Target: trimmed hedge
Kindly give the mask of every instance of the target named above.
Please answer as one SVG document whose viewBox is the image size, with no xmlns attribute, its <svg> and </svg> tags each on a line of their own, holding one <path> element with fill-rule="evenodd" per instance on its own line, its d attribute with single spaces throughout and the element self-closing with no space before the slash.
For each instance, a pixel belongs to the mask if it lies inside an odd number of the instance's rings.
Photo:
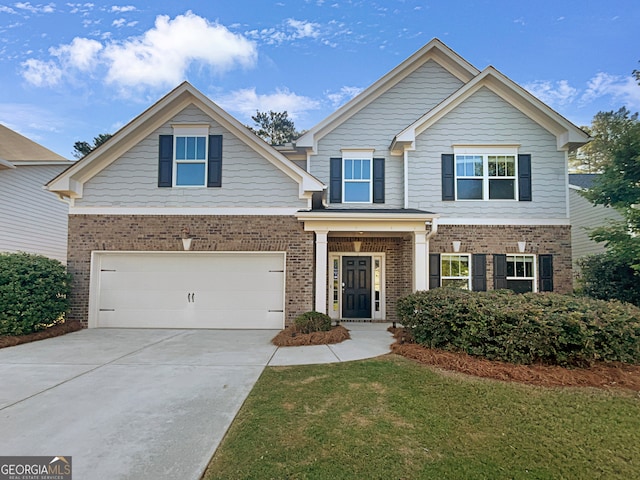
<svg viewBox="0 0 640 480">
<path fill-rule="evenodd" d="M 491 359 L 520 364 L 537 363 L 568 366 L 589 366 L 595 361 L 616 361 L 640 365 L 640 309 L 630 304 L 549 293 L 516 294 L 507 290 L 472 292 L 449 288 L 439 288 L 412 294 L 399 300 L 397 307 L 400 322 L 413 336 L 417 343 L 433 348 L 462 352 Z"/>
<path fill-rule="evenodd" d="M 66 273 L 66 268 L 58 261 L 43 256 L 24 253 L 0 254 L 0 335 L 22 335 L 32 333 L 46 328 L 62 321 L 68 308 L 68 296 L 70 289 L 70 275 Z"/>
<path fill-rule="evenodd" d="M 306 312 L 298 316 L 294 320 L 294 327 L 298 333 L 307 334 L 315 332 L 331 330 L 331 319 L 328 315 L 314 311 Z"/>
</svg>

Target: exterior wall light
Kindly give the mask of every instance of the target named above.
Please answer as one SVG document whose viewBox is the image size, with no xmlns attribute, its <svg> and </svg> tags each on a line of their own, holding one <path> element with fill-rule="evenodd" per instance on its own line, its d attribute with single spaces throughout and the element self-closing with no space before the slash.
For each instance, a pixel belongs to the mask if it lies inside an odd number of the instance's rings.
<svg viewBox="0 0 640 480">
<path fill-rule="evenodd" d="M 520 253 L 524 253 L 526 249 L 526 241 L 518 241 L 518 250 Z"/>
<path fill-rule="evenodd" d="M 454 241 L 452 242 L 453 252 L 457 253 L 460 251 L 461 243 L 460 241 Z"/>
<path fill-rule="evenodd" d="M 356 252 L 360 252 L 361 248 L 362 241 L 354 241 L 353 244 L 355 253 Z"/>
<path fill-rule="evenodd" d="M 190 235 L 190 230 L 189 228 L 185 226 L 182 230 L 182 237 L 183 249 L 188 252 L 191 248 L 192 241 L 193 239 Z"/>
</svg>

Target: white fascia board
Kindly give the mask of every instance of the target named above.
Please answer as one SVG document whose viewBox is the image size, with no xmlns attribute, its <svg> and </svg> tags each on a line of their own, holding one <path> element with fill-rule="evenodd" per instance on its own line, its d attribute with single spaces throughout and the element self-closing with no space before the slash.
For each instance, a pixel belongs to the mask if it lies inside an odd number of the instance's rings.
<svg viewBox="0 0 640 480">
<path fill-rule="evenodd" d="M 124 215 L 183 216 L 210 216 L 214 215 L 221 216 L 295 216 L 299 211 L 299 207 L 230 207 L 226 208 L 212 207 L 93 207 L 71 206 L 69 209 L 69 214 L 83 215 Z"/>
<path fill-rule="evenodd" d="M 317 143 L 319 139 L 342 123 L 341 119 L 348 119 L 425 63 L 430 60 L 435 61 L 464 83 L 468 82 L 474 77 L 480 73 L 480 71 L 439 40 L 435 38 L 428 43 L 352 99 L 346 103 L 332 114 L 313 127 L 296 141 L 296 146 L 310 148 L 315 152 L 317 151 Z"/>
<path fill-rule="evenodd" d="M 13 169 L 17 167 L 12 163 L 9 161 L 0 158 L 0 169 Z"/>
<path fill-rule="evenodd" d="M 427 129 L 483 87 L 488 88 L 541 126 L 556 136 L 558 150 L 566 150 L 570 145 L 584 144 L 589 141 L 588 135 L 556 112 L 498 71 L 493 67 L 489 66 L 473 79 L 401 132 L 394 139 L 393 144 L 401 141 L 408 142 L 415 141 L 415 137 Z"/>
<path fill-rule="evenodd" d="M 570 222 L 568 218 L 554 218 L 550 219 L 538 218 L 484 218 L 462 217 L 460 218 L 440 218 L 438 221 L 439 225 L 481 225 L 485 226 L 490 225 L 510 226 L 508 225 L 521 226 L 543 226 L 548 225 L 552 226 L 563 225 L 570 225 Z"/>
</svg>

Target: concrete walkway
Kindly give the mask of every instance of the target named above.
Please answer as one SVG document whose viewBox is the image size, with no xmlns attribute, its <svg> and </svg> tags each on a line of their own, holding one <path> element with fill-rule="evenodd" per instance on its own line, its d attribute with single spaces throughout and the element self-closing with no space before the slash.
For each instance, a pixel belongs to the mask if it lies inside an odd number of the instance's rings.
<svg viewBox="0 0 640 480">
<path fill-rule="evenodd" d="M 74 478 L 94 480 L 111 479 L 199 479 L 231 423 L 265 366 L 295 365 L 346 361 L 368 358 L 387 353 L 392 340 L 385 324 L 345 323 L 353 338 L 338 345 L 276 348 L 269 341 L 278 331 L 268 330 L 175 330 L 101 329 L 84 330 L 59 337 L 0 350 L 0 451 L 2 455 L 72 456 Z"/>
</svg>

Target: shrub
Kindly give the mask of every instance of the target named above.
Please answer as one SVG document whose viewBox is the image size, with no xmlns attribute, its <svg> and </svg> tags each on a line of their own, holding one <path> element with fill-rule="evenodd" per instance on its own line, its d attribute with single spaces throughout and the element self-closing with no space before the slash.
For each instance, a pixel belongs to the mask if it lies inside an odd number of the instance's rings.
<svg viewBox="0 0 640 480">
<path fill-rule="evenodd" d="M 0 335 L 22 335 L 34 332 L 60 322 L 68 308 L 68 295 L 70 287 L 70 277 L 66 272 L 65 267 L 58 261 L 41 256 L 23 253 L 0 254 Z"/>
<path fill-rule="evenodd" d="M 640 307 L 640 273 L 632 268 L 629 263 L 613 254 L 607 252 L 602 254 L 588 256 L 580 259 L 578 263 L 581 269 L 580 282 L 584 294 L 596 299 L 609 300 L 614 299 L 635 304 Z"/>
<path fill-rule="evenodd" d="M 294 319 L 294 326 L 297 332 L 305 334 L 322 331 L 327 331 L 331 330 L 331 319 L 328 315 L 314 311 L 305 312 Z"/>
<path fill-rule="evenodd" d="M 640 364 L 640 309 L 631 304 L 549 293 L 529 293 L 521 295 L 507 291 L 473 292 L 443 288 L 414 293 L 399 300 L 397 308 L 400 321 L 409 331 L 417 343 L 433 348 L 462 352 L 491 359 L 523 364 L 539 363 L 569 366 L 585 366 L 597 361 L 616 361 Z"/>
</svg>

